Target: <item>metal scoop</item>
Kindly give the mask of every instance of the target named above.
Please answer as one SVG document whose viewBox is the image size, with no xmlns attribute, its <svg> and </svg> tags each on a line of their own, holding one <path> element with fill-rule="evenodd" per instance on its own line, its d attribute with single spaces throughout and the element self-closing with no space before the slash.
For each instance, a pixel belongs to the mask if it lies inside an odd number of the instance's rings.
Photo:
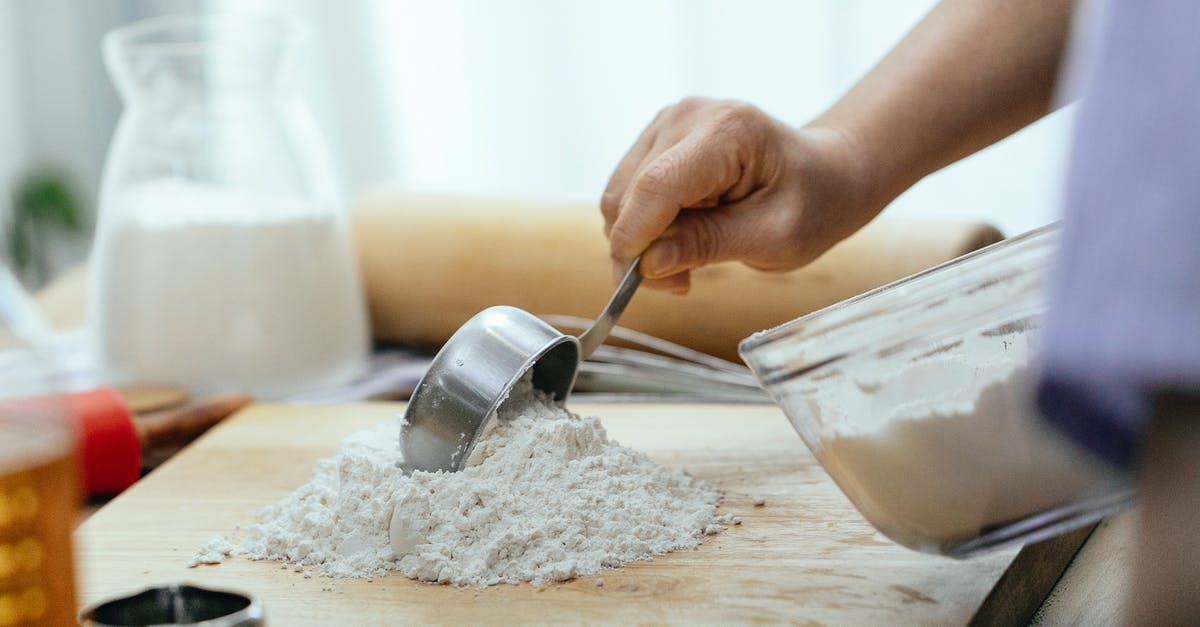
<svg viewBox="0 0 1200 627">
<path fill-rule="evenodd" d="M 533 386 L 561 401 L 566 399 L 572 389 L 580 361 L 587 358 L 607 337 L 640 283 L 639 258 L 635 258 L 610 300 L 594 324 L 577 338 L 560 332 L 530 313 L 511 306 L 494 306 L 478 313 L 457 330 L 435 357 L 409 402 L 401 429 L 400 444 L 405 463 L 411 469 L 427 471 L 456 471 L 462 468 L 489 420 L 520 378 L 531 369 Z"/>
</svg>

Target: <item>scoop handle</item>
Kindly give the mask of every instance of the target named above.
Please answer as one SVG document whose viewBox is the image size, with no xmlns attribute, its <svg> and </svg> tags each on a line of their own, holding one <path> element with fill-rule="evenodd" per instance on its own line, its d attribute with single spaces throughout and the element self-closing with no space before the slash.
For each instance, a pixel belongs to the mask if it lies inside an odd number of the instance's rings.
<svg viewBox="0 0 1200 627">
<path fill-rule="evenodd" d="M 619 284 L 610 300 L 594 323 L 578 337 L 581 349 L 580 361 L 587 359 L 608 336 L 630 301 L 641 282 L 642 278 L 639 268 L 641 255 L 638 255 L 631 263 L 626 273 Z"/>
</svg>

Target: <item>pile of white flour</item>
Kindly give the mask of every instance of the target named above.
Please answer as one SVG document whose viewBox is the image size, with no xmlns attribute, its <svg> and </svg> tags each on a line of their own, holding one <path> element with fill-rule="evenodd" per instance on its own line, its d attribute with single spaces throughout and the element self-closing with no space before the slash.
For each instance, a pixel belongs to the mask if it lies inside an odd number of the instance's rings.
<svg viewBox="0 0 1200 627">
<path fill-rule="evenodd" d="M 334 458 L 320 460 L 308 483 L 264 512 L 239 542 L 216 537 L 200 549 L 193 563 L 216 563 L 229 554 L 286 562 L 294 568 L 337 577 L 370 577 L 394 570 L 414 579 L 466 586 L 482 586 L 503 583 L 562 581 L 678 549 L 695 547 L 703 533 L 715 533 L 735 518 L 715 514 L 719 493 L 710 485 L 656 464 L 644 455 L 609 440 L 598 418 L 574 415 L 534 390 L 527 380 L 517 386 L 476 448 L 476 464 L 456 473 L 404 472 L 395 440 L 396 425 L 384 425 L 347 437 Z M 396 546 L 389 542 L 389 528 Z"/>
</svg>

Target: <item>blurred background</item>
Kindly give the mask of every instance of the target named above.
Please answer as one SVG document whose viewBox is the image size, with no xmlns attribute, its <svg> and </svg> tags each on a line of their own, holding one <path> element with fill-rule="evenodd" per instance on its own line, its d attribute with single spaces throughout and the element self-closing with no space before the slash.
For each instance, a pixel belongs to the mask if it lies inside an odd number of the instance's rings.
<svg viewBox="0 0 1200 627">
<path fill-rule="evenodd" d="M 824 109 L 891 47 L 935 2 L 931 0 L 601 0 L 564 3 L 547 0 L 447 0 L 436 2 L 409 0 L 0 0 L 0 219 L 4 257 L 28 286 L 37 287 L 87 254 L 102 164 L 122 105 L 102 64 L 100 42 L 105 30 L 141 18 L 177 12 L 255 12 L 282 10 L 300 14 L 312 32 L 297 77 L 333 154 L 343 198 L 348 204 L 365 189 L 387 182 L 408 190 L 558 199 L 598 199 L 612 168 L 659 108 L 690 94 L 745 100 L 790 123 L 801 124 Z M 1071 109 L 1067 108 L 1000 144 L 932 176 L 897 200 L 890 214 L 991 221 L 1011 235 L 1055 220 Z"/>
</svg>

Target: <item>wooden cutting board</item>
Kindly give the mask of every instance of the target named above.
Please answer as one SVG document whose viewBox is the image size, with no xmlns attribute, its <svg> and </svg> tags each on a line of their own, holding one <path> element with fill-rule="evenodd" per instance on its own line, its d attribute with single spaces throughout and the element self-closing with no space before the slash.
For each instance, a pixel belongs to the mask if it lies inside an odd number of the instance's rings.
<svg viewBox="0 0 1200 627">
<path fill-rule="evenodd" d="M 76 533 L 82 601 L 87 604 L 161 583 L 184 581 L 253 592 L 263 600 L 271 625 L 581 622 L 643 623 L 648 622 L 726 623 L 758 621 L 839 624 L 963 624 L 969 620 L 1016 554 L 1010 551 L 967 561 L 928 556 L 895 545 L 872 530 L 811 457 L 781 412 L 773 406 L 574 404 L 573 411 L 601 416 L 611 436 L 668 466 L 682 468 L 718 486 L 726 496 L 720 510 L 740 516 L 743 524 L 706 538 L 698 549 L 669 554 L 604 573 L 601 587 L 593 576 L 542 588 L 505 585 L 479 590 L 424 584 L 393 575 L 368 581 L 310 578 L 274 563 L 233 559 L 222 564 L 189 569 L 185 566 L 197 547 L 211 536 L 254 521 L 254 512 L 305 482 L 317 458 L 331 455 L 345 434 L 396 418 L 403 404 L 373 404 L 306 408 L 263 405 L 251 407 L 216 428 L 93 515 Z M 754 498 L 765 498 L 766 506 L 754 507 Z"/>
</svg>

